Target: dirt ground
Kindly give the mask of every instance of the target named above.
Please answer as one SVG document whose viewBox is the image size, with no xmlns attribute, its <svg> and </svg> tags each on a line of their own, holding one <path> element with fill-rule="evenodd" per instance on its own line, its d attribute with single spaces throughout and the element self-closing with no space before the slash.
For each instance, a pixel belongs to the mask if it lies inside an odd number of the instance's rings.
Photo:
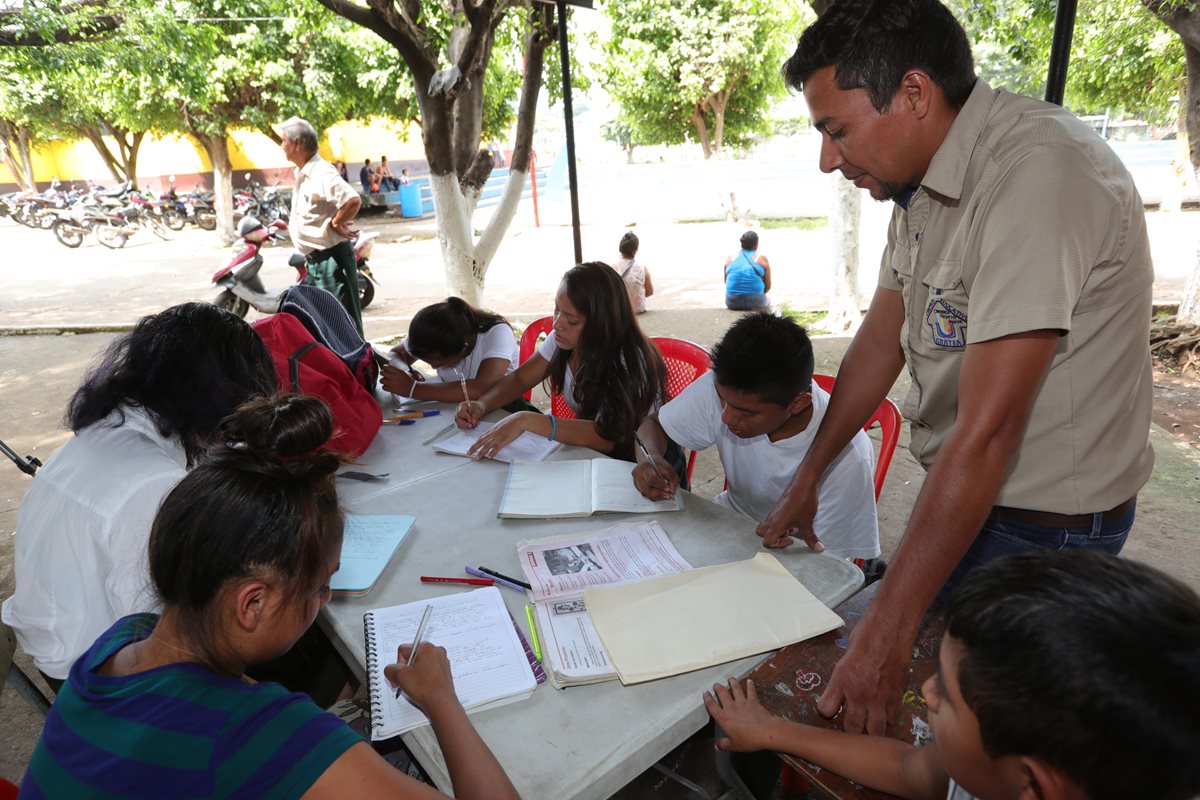
<svg viewBox="0 0 1200 800">
<path fill-rule="evenodd" d="M 1191 447 L 1200 450 L 1200 373 L 1192 372 L 1184 374 L 1172 373 L 1157 367 L 1154 373 L 1154 400 L 1153 421 L 1163 429 Z"/>
</svg>

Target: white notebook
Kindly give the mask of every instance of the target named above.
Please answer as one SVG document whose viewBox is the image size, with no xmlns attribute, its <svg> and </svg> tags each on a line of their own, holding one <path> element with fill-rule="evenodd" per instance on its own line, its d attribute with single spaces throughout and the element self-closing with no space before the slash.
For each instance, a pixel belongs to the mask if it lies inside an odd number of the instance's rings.
<svg viewBox="0 0 1200 800">
<path fill-rule="evenodd" d="M 582 517 L 605 512 L 652 513 L 683 510 L 682 494 L 678 491 L 673 499 L 657 501 L 645 497 L 637 490 L 632 477 L 633 463 L 609 458 L 597 458 L 589 460 L 556 461 L 543 463 L 515 462 L 511 464 L 498 515 L 503 518 L 551 518 Z"/>
<path fill-rule="evenodd" d="M 542 461 L 559 448 L 561 443 L 552 441 L 525 430 L 521 435 L 504 447 L 492 459 L 510 463 L 517 460 L 528 461 Z M 494 423 L 482 420 L 475 429 L 467 430 L 458 430 L 454 435 L 442 438 L 431 446 L 435 451 L 462 456 L 468 456 L 468 450 L 481 436 L 493 427 Z"/>
<path fill-rule="evenodd" d="M 441 596 L 368 612 L 364 615 L 367 673 L 371 703 L 371 734 L 373 740 L 386 739 L 428 723 L 428 718 L 402 694 L 398 699 L 383 669 L 396 661 L 398 646 L 412 643 L 426 606 L 434 606 L 422 640 L 445 648 L 450 662 L 456 694 L 467 712 L 498 706 L 531 696 L 537 684 L 524 650 L 499 591 L 495 586 Z"/>
</svg>

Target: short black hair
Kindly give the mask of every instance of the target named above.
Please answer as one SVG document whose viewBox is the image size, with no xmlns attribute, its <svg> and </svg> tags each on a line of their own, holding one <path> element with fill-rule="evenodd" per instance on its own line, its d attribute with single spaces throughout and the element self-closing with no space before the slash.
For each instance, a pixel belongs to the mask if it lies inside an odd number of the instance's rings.
<svg viewBox="0 0 1200 800">
<path fill-rule="evenodd" d="M 105 419 L 125 405 L 142 408 L 154 422 L 161 436 L 179 436 L 190 465 L 197 459 L 222 419 L 250 397 L 275 394 L 279 387 L 271 354 L 253 328 L 235 314 L 208 303 L 185 303 L 142 318 L 129 333 L 115 340 L 90 370 L 68 404 L 66 425 L 75 432 Z"/>
<path fill-rule="evenodd" d="M 804 328 L 788 317 L 777 317 L 767 311 L 745 315 L 734 323 L 712 350 L 712 365 L 715 381 L 720 385 L 756 395 L 763 402 L 787 406 L 797 395 L 811 390 L 814 361 L 812 346 Z"/>
<path fill-rule="evenodd" d="M 1085 549 L 1036 552 L 998 559 L 971 572 L 952 594 L 947 611 L 947 633 L 961 643 L 964 653 L 958 676 L 963 697 L 978 718 L 983 747 L 992 758 L 1013 755 L 1036 757 L 1080 785 L 1091 800 L 1115 800 L 1134 797 L 1188 800 L 1200 791 L 1200 597 L 1184 584 L 1144 564 Z"/>
<path fill-rule="evenodd" d="M 638 251 L 640 243 L 638 238 L 633 231 L 626 231 L 619 243 L 619 253 L 626 258 L 634 258 Z"/>
<path fill-rule="evenodd" d="M 837 84 L 843 90 L 866 89 L 875 109 L 881 113 L 889 107 L 905 73 L 912 68 L 923 69 L 941 89 L 948 103 L 955 108 L 961 108 L 968 98 L 976 80 L 969 41 L 961 25 L 944 5 L 936 0 L 840 0 L 801 34 L 795 53 L 784 63 L 782 72 L 786 83 L 797 91 L 818 70 L 831 66 L 835 67 Z"/>
<path fill-rule="evenodd" d="M 743 249 L 748 250 L 756 250 L 759 243 L 759 236 L 755 231 L 751 230 L 743 233 L 740 238 L 740 244 Z"/>
</svg>

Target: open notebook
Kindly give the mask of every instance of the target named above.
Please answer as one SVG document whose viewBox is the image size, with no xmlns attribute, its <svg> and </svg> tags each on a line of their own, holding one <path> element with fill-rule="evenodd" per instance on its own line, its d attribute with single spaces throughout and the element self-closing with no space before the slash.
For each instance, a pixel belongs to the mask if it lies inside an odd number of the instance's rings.
<svg viewBox="0 0 1200 800">
<path fill-rule="evenodd" d="M 428 718 L 402 694 L 399 699 L 384 674 L 384 668 L 395 661 L 400 644 L 411 644 L 426 605 L 433 606 L 423 640 L 447 649 L 457 697 L 468 712 L 497 706 L 527 698 L 535 690 L 537 682 L 525 649 L 497 588 L 488 587 L 461 593 L 441 596 L 368 612 L 364 615 L 367 673 L 371 703 L 372 740 L 386 739 L 428 723 Z"/>
<path fill-rule="evenodd" d="M 652 513 L 683 510 L 682 494 L 678 491 L 672 500 L 657 501 L 646 498 L 637 490 L 632 477 L 633 463 L 609 458 L 538 463 L 516 462 L 511 464 L 498 516 L 502 518 L 552 518 L 581 517 L 607 512 Z"/>
<path fill-rule="evenodd" d="M 560 447 L 560 443 L 552 441 L 525 430 L 521 435 L 500 450 L 493 459 L 501 462 L 526 461 L 542 461 Z M 455 431 L 454 435 L 442 438 L 431 446 L 436 451 L 453 455 L 468 456 L 468 451 L 477 439 L 493 427 L 494 423 L 486 421 L 480 421 L 475 429 Z"/>
</svg>

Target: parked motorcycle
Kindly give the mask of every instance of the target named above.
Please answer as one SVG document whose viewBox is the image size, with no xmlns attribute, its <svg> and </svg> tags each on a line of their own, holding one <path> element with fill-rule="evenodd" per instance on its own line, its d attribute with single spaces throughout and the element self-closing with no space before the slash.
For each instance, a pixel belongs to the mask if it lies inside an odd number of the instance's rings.
<svg viewBox="0 0 1200 800">
<path fill-rule="evenodd" d="M 264 263 L 261 251 L 265 243 L 274 236 L 286 235 L 287 224 L 278 218 L 265 225 L 255 217 L 245 216 L 239 223 L 238 234 L 244 246 L 212 276 L 212 282 L 221 289 L 213 301 L 214 305 L 231 311 L 244 318 L 251 306 L 265 315 L 278 312 L 281 290 L 266 290 L 258 274 Z M 377 283 L 367 263 L 378 232 L 360 232 L 353 241 L 359 277 L 360 307 L 365 308 L 373 299 Z M 297 271 L 296 284 L 307 278 L 307 263 L 304 254 L 293 252 L 287 263 Z"/>
</svg>

